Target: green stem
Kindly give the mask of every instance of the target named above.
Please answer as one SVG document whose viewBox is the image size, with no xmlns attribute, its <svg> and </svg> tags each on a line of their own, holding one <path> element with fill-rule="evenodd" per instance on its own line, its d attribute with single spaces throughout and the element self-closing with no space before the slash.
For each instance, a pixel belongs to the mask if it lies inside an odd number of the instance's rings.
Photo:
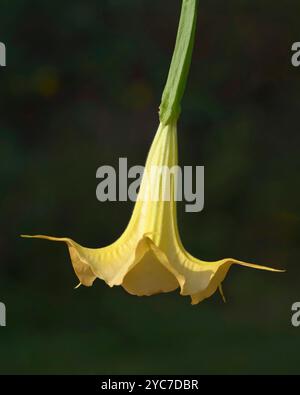
<svg viewBox="0 0 300 395">
<path fill-rule="evenodd" d="M 190 66 L 194 43 L 198 0 L 183 0 L 182 3 L 181 13 L 175 47 L 173 54 L 168 76 L 166 84 L 163 93 L 159 113 L 160 122 L 166 124 L 177 120 L 180 114 L 180 104 L 185 88 Z"/>
</svg>

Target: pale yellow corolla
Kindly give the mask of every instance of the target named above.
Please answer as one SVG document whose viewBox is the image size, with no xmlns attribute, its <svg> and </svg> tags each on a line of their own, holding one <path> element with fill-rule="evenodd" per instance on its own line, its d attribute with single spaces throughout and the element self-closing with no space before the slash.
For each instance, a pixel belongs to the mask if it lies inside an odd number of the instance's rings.
<svg viewBox="0 0 300 395">
<path fill-rule="evenodd" d="M 96 278 L 103 279 L 110 287 L 120 285 L 131 294 L 141 296 L 173 291 L 179 288 L 181 295 L 190 295 L 193 305 L 210 296 L 219 288 L 222 294 L 221 284 L 232 264 L 236 264 L 252 268 L 273 271 L 280 271 L 267 267 L 243 262 L 232 258 L 228 258 L 216 261 L 204 261 L 193 257 L 183 247 L 178 230 L 176 209 L 175 188 L 175 176 L 170 172 L 171 178 L 162 177 L 161 167 L 173 168 L 178 162 L 177 129 L 176 122 L 165 125 L 160 124 L 149 152 L 139 193 L 132 216 L 126 229 L 119 239 L 109 246 L 95 249 L 83 247 L 71 239 L 64 237 L 60 238 L 41 235 L 31 236 L 24 236 L 63 242 L 67 244 L 74 270 L 81 284 L 87 286 L 91 286 Z M 153 198 L 153 186 L 158 187 L 158 194 Z M 170 187 L 169 199 L 165 198 L 164 191 Z"/>
</svg>

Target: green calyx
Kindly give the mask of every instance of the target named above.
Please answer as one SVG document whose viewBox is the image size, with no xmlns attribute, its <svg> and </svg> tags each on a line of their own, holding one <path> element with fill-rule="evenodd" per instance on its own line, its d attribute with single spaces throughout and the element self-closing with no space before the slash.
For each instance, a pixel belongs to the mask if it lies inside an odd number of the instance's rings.
<svg viewBox="0 0 300 395">
<path fill-rule="evenodd" d="M 162 96 L 161 103 L 159 109 L 159 118 L 161 123 L 165 125 L 178 119 L 180 114 L 180 104 L 185 89 L 187 78 L 189 72 L 192 55 L 194 44 L 195 32 L 196 28 L 197 8 L 198 0 L 183 0 L 182 3 L 181 13 L 175 46 L 167 80 Z"/>
</svg>

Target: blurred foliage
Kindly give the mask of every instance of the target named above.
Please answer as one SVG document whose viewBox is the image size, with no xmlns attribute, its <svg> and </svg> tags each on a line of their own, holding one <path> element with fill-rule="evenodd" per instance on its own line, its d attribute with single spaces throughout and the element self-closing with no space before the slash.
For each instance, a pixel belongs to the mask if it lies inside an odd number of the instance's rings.
<svg viewBox="0 0 300 395">
<path fill-rule="evenodd" d="M 76 281 L 65 246 L 36 240 L 18 239 L 20 233 L 39 233 L 68 236 L 87 246 L 102 246 L 111 242 L 121 233 L 128 221 L 132 208 L 132 203 L 99 203 L 96 199 L 96 169 L 103 164 L 117 165 L 119 157 L 128 157 L 129 165 L 143 164 L 158 122 L 157 111 L 174 44 L 181 1 L 125 0 L 81 0 L 65 1 L 1 0 L 0 39 L 7 45 L 7 67 L 0 69 L 1 239 L 0 300 L 8 306 L 7 328 L 0 328 L 0 373 L 299 373 L 300 329 L 290 326 L 291 304 L 300 299 L 299 278 L 300 210 L 298 109 L 299 105 L 300 70 L 292 67 L 290 61 L 292 43 L 300 40 L 299 1 L 217 0 L 200 0 L 196 47 L 179 125 L 179 147 L 181 165 L 205 165 L 205 210 L 200 213 L 186 214 L 180 204 L 179 219 L 184 244 L 195 255 L 204 259 L 214 260 L 227 256 L 288 269 L 284 275 L 232 268 L 223 287 L 229 302 L 224 306 L 218 294 L 194 308 L 176 293 L 145 298 L 132 297 L 119 288 L 110 289 L 98 280 L 92 288 L 72 289 Z"/>
</svg>

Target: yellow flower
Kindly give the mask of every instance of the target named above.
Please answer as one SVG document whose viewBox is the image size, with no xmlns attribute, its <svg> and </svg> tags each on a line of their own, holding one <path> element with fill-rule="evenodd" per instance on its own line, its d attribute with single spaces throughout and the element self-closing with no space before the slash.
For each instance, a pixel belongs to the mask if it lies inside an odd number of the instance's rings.
<svg viewBox="0 0 300 395">
<path fill-rule="evenodd" d="M 165 125 L 160 124 L 148 156 L 144 174 L 139 193 L 130 222 L 121 237 L 111 245 L 97 249 L 85 248 L 69 238 L 60 238 L 40 235 L 23 237 L 45 238 L 49 240 L 65 242 L 68 246 L 74 270 L 82 285 L 91 286 L 97 277 L 103 280 L 110 286 L 120 285 L 131 294 L 141 296 L 173 291 L 179 287 L 181 295 L 189 295 L 192 300 L 192 304 L 196 304 L 213 294 L 219 288 L 223 296 L 221 285 L 232 263 L 253 268 L 274 271 L 280 271 L 274 269 L 244 262 L 234 259 L 228 258 L 213 262 L 202 261 L 191 256 L 184 248 L 180 239 L 177 224 L 175 192 L 175 175 L 171 173 L 171 178 L 163 177 L 161 171 L 162 166 L 171 169 L 177 165 L 177 133 L 176 122 Z M 158 186 L 158 199 L 153 199 L 153 186 Z M 171 194 L 169 199 L 162 198 L 169 185 Z"/>
</svg>

